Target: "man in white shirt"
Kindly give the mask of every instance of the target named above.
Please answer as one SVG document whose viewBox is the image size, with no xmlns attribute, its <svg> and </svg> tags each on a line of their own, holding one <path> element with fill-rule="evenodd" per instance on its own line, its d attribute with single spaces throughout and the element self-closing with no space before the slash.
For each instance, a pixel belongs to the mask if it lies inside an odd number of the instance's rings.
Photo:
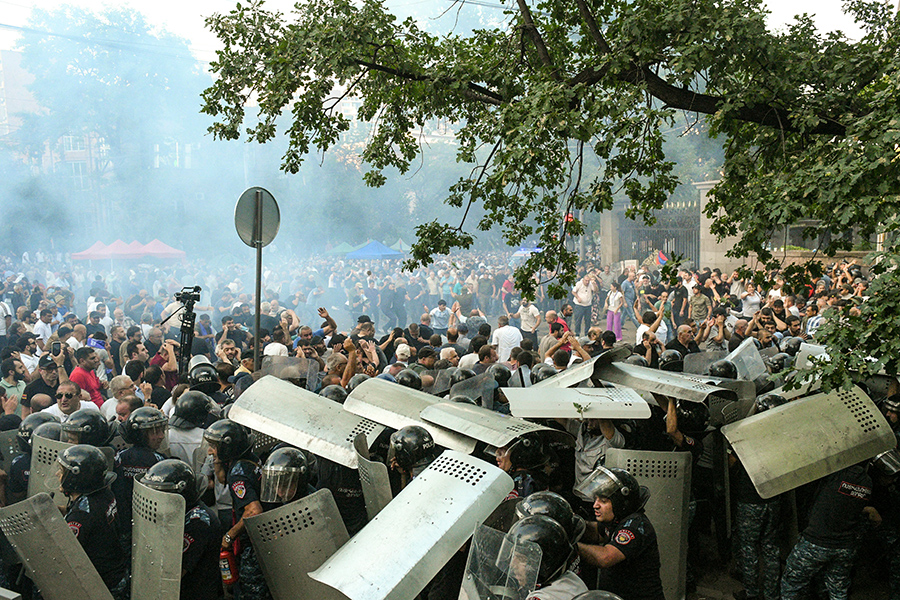
<svg viewBox="0 0 900 600">
<path fill-rule="evenodd" d="M 532 303 L 526 299 L 522 299 L 518 312 L 510 315 L 508 317 L 520 319 L 520 327 L 523 338 L 532 340 L 533 348 L 538 348 L 538 341 L 536 331 L 542 322 L 542 315 L 539 309 Z"/>
<path fill-rule="evenodd" d="M 451 312 L 447 308 L 445 299 L 440 299 L 436 308 L 430 311 L 433 332 L 445 336 L 449 327 L 449 323 Z"/>
<path fill-rule="evenodd" d="M 53 315 L 52 311 L 49 309 L 43 309 L 40 313 L 40 317 L 38 321 L 34 326 L 34 333 L 37 337 L 36 340 L 38 348 L 43 352 L 49 352 L 50 348 L 45 347 L 53 333 L 51 323 Z"/>
<path fill-rule="evenodd" d="M 65 422 L 71 414 L 81 409 L 85 409 L 99 412 L 99 408 L 90 399 L 89 394 L 83 393 L 79 386 L 74 382 L 67 380 L 61 382 L 57 388 L 56 397 L 56 404 L 50 406 L 42 411 L 55 416 L 59 418 L 61 422 Z"/>
<path fill-rule="evenodd" d="M 515 347 L 519 345 L 523 338 L 521 331 L 517 328 L 509 325 L 509 316 L 501 315 L 498 319 L 498 328 L 492 333 L 491 344 L 496 346 L 500 362 L 507 362 L 511 351 Z"/>
</svg>

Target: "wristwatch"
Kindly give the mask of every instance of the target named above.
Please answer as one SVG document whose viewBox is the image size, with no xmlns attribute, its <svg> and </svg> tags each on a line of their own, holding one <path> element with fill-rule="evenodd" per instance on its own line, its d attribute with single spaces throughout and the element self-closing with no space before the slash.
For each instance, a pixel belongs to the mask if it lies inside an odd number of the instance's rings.
<svg viewBox="0 0 900 600">
<path fill-rule="evenodd" d="M 224 539 L 226 543 L 227 544 L 231 544 L 233 540 L 229 533 L 227 533 L 224 535 Z"/>
</svg>

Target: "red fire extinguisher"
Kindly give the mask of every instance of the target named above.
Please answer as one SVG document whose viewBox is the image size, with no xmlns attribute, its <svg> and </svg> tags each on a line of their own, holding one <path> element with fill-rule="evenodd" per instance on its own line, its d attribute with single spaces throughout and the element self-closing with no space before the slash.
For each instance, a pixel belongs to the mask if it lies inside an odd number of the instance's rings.
<svg viewBox="0 0 900 600">
<path fill-rule="evenodd" d="M 229 549 L 221 549 L 219 561 L 222 580 L 225 585 L 230 586 L 237 582 L 238 578 L 238 574 L 237 565 L 234 553 Z"/>
</svg>

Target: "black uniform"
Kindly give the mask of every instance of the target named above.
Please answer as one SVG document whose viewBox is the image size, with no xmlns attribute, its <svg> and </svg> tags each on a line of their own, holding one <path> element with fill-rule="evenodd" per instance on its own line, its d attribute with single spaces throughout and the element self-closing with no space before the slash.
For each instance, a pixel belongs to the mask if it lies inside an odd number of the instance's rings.
<svg viewBox="0 0 900 600">
<path fill-rule="evenodd" d="M 332 493 L 341 516 L 349 534 L 353 536 L 365 526 L 368 520 L 362 489 L 357 470 L 350 469 L 321 457 L 317 457 L 317 466 L 318 470 L 317 489 L 329 489 Z"/>
<path fill-rule="evenodd" d="M 120 543 L 120 527 L 116 499 L 108 487 L 88 495 L 83 495 L 73 502 L 69 503 L 65 517 L 68 526 L 79 542 L 106 585 L 112 591 L 120 588 L 127 572 L 127 556 Z"/>
<path fill-rule="evenodd" d="M 120 520 L 123 525 L 122 530 L 123 540 L 130 555 L 131 542 L 132 497 L 133 493 L 134 480 L 145 474 L 147 470 L 158 462 L 165 459 L 163 455 L 143 446 L 135 446 L 117 452 L 113 469 L 117 476 L 111 487 L 120 508 Z"/>
<path fill-rule="evenodd" d="M 617 594 L 628 600 L 665 600 L 660 574 L 660 557 L 655 530 L 646 515 L 641 510 L 605 528 L 609 540 L 608 544 L 618 549 L 625 556 L 625 560 L 609 568 L 600 570 L 600 589 Z"/>
<path fill-rule="evenodd" d="M 246 507 L 256 501 L 260 501 L 261 485 L 261 471 L 256 457 L 251 454 L 233 463 L 229 470 L 227 482 L 232 500 L 233 519 L 236 524 L 242 519 Z M 239 585 L 235 598 L 241 600 L 245 598 L 257 600 L 269 600 L 271 596 L 255 553 L 245 529 L 240 538 L 235 541 L 235 553 L 240 552 Z"/>
<path fill-rule="evenodd" d="M 31 453 L 24 453 L 16 456 L 12 462 L 6 488 L 8 503 L 12 504 L 22 500 L 27 496 L 27 490 L 30 471 Z"/>
<path fill-rule="evenodd" d="M 187 510 L 185 517 L 182 562 L 182 570 L 186 573 L 181 579 L 180 599 L 185 600 L 215 600 L 218 596 L 221 576 L 218 565 L 221 538 L 219 534 L 220 528 L 218 517 L 210 508 L 200 501 L 196 506 Z"/>
</svg>

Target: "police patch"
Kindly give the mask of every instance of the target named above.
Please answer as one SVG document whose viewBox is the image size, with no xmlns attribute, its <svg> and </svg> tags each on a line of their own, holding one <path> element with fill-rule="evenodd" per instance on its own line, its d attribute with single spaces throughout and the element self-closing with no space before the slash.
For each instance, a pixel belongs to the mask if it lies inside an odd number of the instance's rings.
<svg viewBox="0 0 900 600">
<path fill-rule="evenodd" d="M 194 541 L 194 540 L 190 535 L 186 534 L 184 534 L 183 539 L 183 552 L 186 552 L 190 546 Z"/>
<path fill-rule="evenodd" d="M 246 489 L 243 481 L 237 481 L 232 484 L 232 489 L 234 493 L 239 499 L 243 499 L 246 493 Z"/>
<path fill-rule="evenodd" d="M 614 538 L 615 542 L 621 545 L 626 545 L 635 538 L 635 535 L 630 531 L 626 529 L 620 529 L 616 534 Z"/>
<path fill-rule="evenodd" d="M 71 531 L 72 531 L 76 538 L 78 537 L 82 524 L 77 522 L 69 522 L 68 525 Z"/>
</svg>

